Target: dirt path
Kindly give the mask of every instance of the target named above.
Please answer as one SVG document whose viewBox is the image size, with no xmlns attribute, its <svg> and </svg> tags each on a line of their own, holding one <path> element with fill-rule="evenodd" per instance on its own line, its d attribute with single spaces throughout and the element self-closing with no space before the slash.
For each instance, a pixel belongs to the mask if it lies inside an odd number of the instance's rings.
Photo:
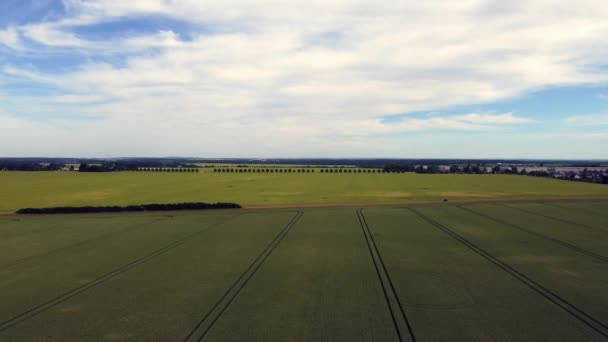
<svg viewBox="0 0 608 342">
<path fill-rule="evenodd" d="M 337 208 L 360 207 L 375 207 L 398 206 L 429 205 L 438 205 L 488 203 L 505 203 L 528 202 L 561 201 L 608 201 L 608 197 L 547 197 L 525 198 L 513 198 L 490 198 L 464 199 L 452 200 L 445 202 L 440 200 L 388 202 L 370 203 L 340 203 L 318 204 L 300 204 L 278 205 L 245 205 L 240 209 L 220 209 L 198 210 L 159 211 L 130 212 L 101 213 L 84 213 L 62 214 L 47 214 L 50 215 L 80 215 L 111 214 L 115 215 L 134 214 L 147 214 L 151 213 L 162 214 L 175 214 L 180 212 L 221 211 L 244 210 L 261 210 L 307 208 Z M 0 212 L 0 216 L 28 216 L 6 211 Z M 33 215 L 36 216 L 44 216 L 42 215 Z"/>
<path fill-rule="evenodd" d="M 267 209 L 279 209 L 302 208 L 328 208 L 351 207 L 361 207 L 404 206 L 414 205 L 461 204 L 490 203 L 502 203 L 525 202 L 562 201 L 608 201 L 608 197 L 537 197 L 535 198 L 500 198 L 490 199 L 486 198 L 480 199 L 462 199 L 446 201 L 439 200 L 390 202 L 368 203 L 340 203 L 318 204 L 268 205 L 257 205 L 243 206 L 243 209 L 250 209 L 254 210 Z"/>
</svg>

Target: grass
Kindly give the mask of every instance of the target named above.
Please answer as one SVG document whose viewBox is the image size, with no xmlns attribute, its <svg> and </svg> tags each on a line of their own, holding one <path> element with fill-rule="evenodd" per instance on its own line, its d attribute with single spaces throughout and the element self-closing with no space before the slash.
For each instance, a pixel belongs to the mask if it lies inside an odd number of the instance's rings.
<svg viewBox="0 0 608 342">
<path fill-rule="evenodd" d="M 82 340 L 93 334 L 103 339 L 124 338 L 135 334 L 144 340 L 172 340 L 184 334 L 222 294 L 252 259 L 291 217 L 290 213 L 261 213 L 230 217 L 235 214 L 209 215 L 180 215 L 147 225 L 144 230 L 130 231 L 112 239 L 96 240 L 74 248 L 68 248 L 48 256 L 3 269 L 0 291 L 12 294 L 0 309 L 0 320 L 5 322 L 11 318 L 52 298 L 60 298 L 43 307 L 44 311 L 35 310 L 36 315 L 7 330 L 13 340 L 40 340 L 52 335 L 60 340 Z M 80 319 L 82 324 L 77 331 L 69 332 L 65 330 L 70 324 L 56 324 L 60 321 Z M 62 217 L 54 220 L 65 220 L 70 218 Z M 0 326 L 0 330 L 7 328 L 5 324 Z M 0 340 L 5 339 L 0 332 Z M 200 232 L 192 238 L 183 240 Z M 20 320 L 11 320 L 11 324 Z"/>
<path fill-rule="evenodd" d="M 249 337 L 257 341 L 286 341 L 290 340 L 309 341 L 394 341 L 396 337 L 375 272 L 353 210 L 315 210 L 306 212 L 298 223 L 256 275 L 212 328 L 205 339 L 211 341 L 241 341 Z M 242 324 L 243 317 L 247 317 L 247 324 Z"/>
<path fill-rule="evenodd" d="M 0 217 L 0 340 L 42 340 L 73 341 L 115 339 L 215 341 L 363 341 L 434 340 L 503 340 L 598 341 L 608 337 L 608 254 L 607 202 L 565 202 L 539 203 L 442 205 L 411 207 L 337 208 L 208 212 L 152 213 Z"/>
<path fill-rule="evenodd" d="M 401 174 L 288 174 L 158 173 L 125 172 L 107 173 L 39 172 L 0 172 L 0 188 L 3 194 L 0 198 L 0 212 L 11 212 L 24 207 L 76 206 L 89 205 L 122 205 L 152 203 L 197 202 L 235 202 L 247 206 L 365 203 L 382 203 L 452 200 L 560 197 L 566 198 L 579 197 L 599 197 L 608 198 L 608 187 L 604 185 L 562 181 L 552 179 L 505 175 L 447 175 Z"/>
<path fill-rule="evenodd" d="M 452 237 L 405 209 L 365 209 L 369 224 L 384 258 L 387 267 L 392 275 L 397 292 L 419 340 L 585 340 L 593 340 L 594 335 L 574 319 L 563 313 L 561 309 L 533 291 L 513 277 L 459 243 Z M 446 209 L 450 214 L 445 214 L 443 208 L 423 208 L 424 213 L 433 218 L 441 218 L 452 227 L 455 219 L 452 212 L 459 213 L 457 208 Z M 500 238 L 500 226 L 486 221 L 477 235 Z M 502 245 L 509 256 L 518 255 L 517 243 L 505 240 Z M 604 296 L 597 291 L 586 292 L 589 297 Z M 465 224 L 475 223 L 474 217 L 469 217 Z M 565 280 L 557 277 L 548 284 Z M 600 276 L 591 275 L 591 279 L 602 280 Z M 535 239 L 526 236 L 527 241 Z M 539 267 L 547 264 L 539 263 Z"/>
<path fill-rule="evenodd" d="M 564 234 L 562 230 L 554 228 L 556 223 L 546 217 L 544 221 L 533 222 L 529 221 L 519 223 L 530 230 L 542 232 L 552 239 L 558 239 L 585 251 L 595 247 L 605 260 L 582 253 L 578 250 L 557 243 L 553 240 L 537 236 L 474 214 L 456 207 L 447 207 L 443 208 L 426 208 L 421 210 L 475 245 L 481 247 L 484 251 L 522 274 L 531 281 L 542 285 L 544 293 L 551 292 L 557 294 L 552 298 L 560 298 L 570 308 L 579 308 L 583 313 L 578 315 L 589 315 L 602 322 L 608 322 L 608 296 L 601 295 L 608 284 L 608 257 L 606 240 L 594 241 L 592 236 L 583 234 L 588 230 L 575 221 L 569 224 L 570 234 Z M 510 208 L 501 215 L 509 217 L 508 222 L 515 222 L 515 214 L 510 214 Z M 496 213 L 488 212 L 489 217 L 495 217 Z M 479 208 L 482 213 L 484 208 Z"/>
</svg>

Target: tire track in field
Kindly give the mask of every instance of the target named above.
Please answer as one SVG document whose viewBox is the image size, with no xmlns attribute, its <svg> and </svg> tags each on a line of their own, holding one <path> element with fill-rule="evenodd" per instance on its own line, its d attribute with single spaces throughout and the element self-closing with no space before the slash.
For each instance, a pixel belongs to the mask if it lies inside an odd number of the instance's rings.
<svg viewBox="0 0 608 342">
<path fill-rule="evenodd" d="M 498 204 L 509 208 L 510 208 L 518 210 L 529 214 L 538 216 L 550 219 L 559 222 L 577 226 L 588 228 L 593 230 L 597 230 L 605 232 L 607 232 L 606 230 L 581 223 L 564 219 L 559 218 L 530 210 L 525 209 L 509 205 L 502 203 L 504 204 Z"/>
<path fill-rule="evenodd" d="M 15 234 L 10 235 L 5 238 L 14 238 L 25 237 L 38 234 L 43 233 L 49 230 L 57 228 L 57 226 L 60 226 L 60 223 L 54 223 L 50 225 L 37 228 L 27 231 L 20 231 Z M 18 223 L 21 224 L 24 222 L 19 218 L 15 218 L 17 219 L 11 219 L 12 223 L 16 222 L 20 222 Z M 3 222 L 11 222 L 9 221 L 0 221 L 0 229 L 5 228 L 1 226 Z"/>
<path fill-rule="evenodd" d="M 19 231 L 18 234 L 8 236 L 8 238 L 21 238 L 43 233 L 59 228 L 64 228 L 61 222 L 57 223 L 53 223 L 50 225 L 40 227 L 26 231 Z M 27 215 L 19 214 L 13 214 L 14 218 L 10 221 L 23 223 L 28 217 Z M 74 220 L 83 220 L 82 225 L 86 225 L 87 221 L 91 219 L 91 217 L 87 217 L 79 216 Z M 115 218 L 118 216 L 101 216 L 93 218 L 96 220 L 104 219 L 105 220 Z M 69 215 L 77 215 L 75 214 L 50 214 L 56 217 L 64 216 Z M 2 221 L 0 221 L 0 229 L 2 229 Z M 37 218 L 43 219 L 42 217 L 38 216 Z M 30 219 L 34 217 L 29 216 Z"/>
<path fill-rule="evenodd" d="M 585 213 L 589 215 L 591 215 L 602 218 L 606 218 L 606 216 L 604 216 L 595 211 L 581 208 L 573 208 L 565 206 L 560 205 L 555 203 L 541 202 L 540 203 L 540 204 L 561 209 L 564 209 L 576 211 L 581 213 Z"/>
<path fill-rule="evenodd" d="M 302 211 L 297 211 L 295 216 L 290 220 L 276 236 L 253 261 L 199 321 L 182 341 L 202 341 L 203 339 L 242 290 L 280 243 L 304 214 Z"/>
<path fill-rule="evenodd" d="M 61 222 L 57 223 L 53 223 L 50 225 L 40 227 L 25 231 L 20 231 L 16 234 L 8 237 L 24 237 L 42 233 L 49 231 L 58 227 L 62 226 Z M 9 220 L 11 221 L 0 220 L 0 229 L 2 228 L 1 224 L 4 222 L 18 222 L 22 223 L 28 218 L 34 218 L 25 214 L 14 214 L 10 215 L 15 217 Z M 102 216 L 100 217 L 96 217 L 97 220 L 102 219 L 109 219 L 117 217 L 115 216 Z M 91 217 L 85 218 L 81 216 L 77 218 L 85 221 Z M 53 216 L 58 217 L 63 216 L 60 214 L 52 214 Z M 43 219 L 42 217 L 38 216 L 37 218 Z M 64 217 L 66 214 L 62 214 Z M 74 215 L 72 214 L 67 214 L 68 215 Z"/>
<path fill-rule="evenodd" d="M 135 260 L 121 266 L 93 280 L 82 285 L 67 291 L 49 300 L 12 317 L 4 321 L 0 322 L 0 333 L 22 322 L 32 318 L 64 302 L 73 297 L 78 295 L 103 283 L 118 275 L 126 272 L 133 268 L 186 243 L 199 236 L 216 228 L 227 221 L 244 214 L 239 214 L 208 226 L 194 233 L 171 243 Z"/>
<path fill-rule="evenodd" d="M 365 217 L 362 209 L 358 209 L 357 212 L 358 219 L 374 266 L 392 319 L 399 341 L 403 341 L 406 330 L 412 342 L 416 342 L 416 338 L 412 328 L 398 296 L 389 273 L 385 265 L 380 252 Z"/>
<path fill-rule="evenodd" d="M 90 239 L 86 239 L 82 241 L 77 242 L 73 244 L 56 248 L 49 251 L 12 261 L 12 262 L 4 264 L 0 264 L 0 270 L 7 269 L 39 258 L 44 257 L 67 250 L 85 245 L 89 243 L 96 242 L 108 238 L 112 237 L 116 235 L 140 229 L 144 227 L 148 224 L 152 224 L 160 222 L 167 220 L 167 218 L 163 218 L 155 220 L 129 225 L 123 229 L 116 231 L 107 233 Z"/>
<path fill-rule="evenodd" d="M 473 243 L 463 237 L 447 227 L 423 214 L 410 206 L 409 210 L 445 233 L 449 235 L 464 245 L 483 258 L 490 262 L 542 296 L 584 324 L 604 337 L 608 338 L 608 325 L 607 325 L 561 297 L 557 294 L 515 269 Z"/>
<path fill-rule="evenodd" d="M 489 220 L 493 221 L 500 224 L 508 226 L 541 238 L 562 246 L 587 255 L 600 261 L 608 262 L 608 257 L 603 256 L 601 255 L 585 249 L 568 243 L 541 233 L 536 232 L 519 225 L 488 215 L 479 212 L 472 209 L 461 206 L 457 206 L 458 208 L 466 211 Z"/>
</svg>

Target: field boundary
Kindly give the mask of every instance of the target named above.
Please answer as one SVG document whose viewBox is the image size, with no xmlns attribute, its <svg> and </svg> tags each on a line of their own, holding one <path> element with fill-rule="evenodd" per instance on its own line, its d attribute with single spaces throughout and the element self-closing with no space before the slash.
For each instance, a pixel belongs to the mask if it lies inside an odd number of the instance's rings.
<svg viewBox="0 0 608 342">
<path fill-rule="evenodd" d="M 549 215 L 540 213 L 525 209 L 513 206 L 508 205 L 505 203 L 501 204 L 506 207 L 521 211 L 529 214 L 553 220 L 559 222 L 571 225 L 583 227 L 594 230 L 599 230 L 604 232 L 608 232 L 608 231 L 607 231 L 603 229 L 591 226 L 585 224 L 563 219 Z M 547 206 L 541 202 L 539 204 L 543 205 Z"/>
<path fill-rule="evenodd" d="M 186 336 L 182 341 L 187 341 L 192 340 L 201 341 L 207 334 L 242 290 L 280 243 L 296 224 L 304 214 L 302 211 L 298 211 L 292 218 L 266 247 L 262 251 L 225 292 L 213 306 L 206 313 Z M 213 315 L 214 317 L 204 329 L 203 327 L 207 321 Z M 195 336 L 199 330 L 203 330 L 198 337 Z"/>
<path fill-rule="evenodd" d="M 467 247 L 480 256 L 504 271 L 548 300 L 584 324 L 604 337 L 608 338 L 608 326 L 584 311 L 562 298 L 558 295 L 514 268 L 510 266 L 494 256 L 445 226 L 432 219 L 413 208 L 406 208 L 445 233 L 451 236 L 456 240 Z"/>
<path fill-rule="evenodd" d="M 43 217 L 49 215 L 57 217 L 63 216 L 98 215 L 105 215 L 112 214 L 113 217 L 123 215 L 169 214 L 176 215 L 187 213 L 196 213 L 234 211 L 270 210 L 277 209 L 296 209 L 319 208 L 339 208 L 382 207 L 391 206 L 401 208 L 420 205 L 446 205 L 475 204 L 494 203 L 498 204 L 505 203 L 528 203 L 559 202 L 604 202 L 608 201 L 608 197 L 583 197 L 569 196 L 567 197 L 532 197 L 480 198 L 458 199 L 451 199 L 447 202 L 440 200 L 424 200 L 393 202 L 375 202 L 353 203 L 326 203 L 316 204 L 304 203 L 300 204 L 268 205 L 255 204 L 249 205 L 242 205 L 241 209 L 190 210 L 168 211 L 132 212 L 91 213 L 55 214 L 38 214 L 30 216 Z M 0 211 L 0 217 L 18 217 L 23 218 L 31 215 L 23 214 L 17 214 L 14 212 Z"/>
<path fill-rule="evenodd" d="M 171 243 L 135 260 L 121 266 L 89 282 L 65 292 L 49 300 L 29 309 L 6 320 L 0 322 L 0 333 L 22 322 L 32 318 L 69 299 L 101 284 L 155 257 L 163 254 L 201 235 L 214 229 L 228 221 L 241 215 L 236 215 L 231 217 L 207 226 L 196 232 Z"/>
<path fill-rule="evenodd" d="M 362 209 L 357 209 L 356 213 L 373 263 L 377 275 L 394 325 L 400 342 L 403 341 L 402 331 L 408 330 L 407 331 L 412 341 L 417 341 L 411 325 L 404 310 L 387 268 L 385 265 L 378 247 L 372 234 Z M 401 315 L 401 321 L 397 319 L 394 306 L 397 306 Z M 405 330 L 401 326 L 405 324 Z"/>
<path fill-rule="evenodd" d="M 478 212 L 472 209 L 461 206 L 456 206 L 459 208 L 468 212 L 503 225 L 509 226 L 511 227 L 530 234 L 541 238 L 570 249 L 587 255 L 600 261 L 607 262 L 608 264 L 608 257 L 603 256 L 599 254 L 593 252 L 577 246 L 549 236 L 541 233 L 535 232 L 524 227 L 495 217 Z"/>
<path fill-rule="evenodd" d="M 567 201 L 608 201 L 608 197 L 576 197 L 536 197 L 532 198 L 528 197 L 484 198 L 456 199 L 451 199 L 445 203 L 443 200 L 424 200 L 412 201 L 390 202 L 375 202 L 353 203 L 337 203 L 315 204 L 297 204 L 275 205 L 244 205 L 242 210 L 277 209 L 321 208 L 360 207 L 404 206 L 421 205 L 438 205 L 488 203 L 507 203 L 530 202 L 556 201 L 560 202 Z"/>
<path fill-rule="evenodd" d="M 7 269 L 36 259 L 41 257 L 45 257 L 53 254 L 81 246 L 93 242 L 99 241 L 114 236 L 144 228 L 147 224 L 154 224 L 163 221 L 167 220 L 169 218 L 163 217 L 164 218 L 148 221 L 150 222 L 143 222 L 130 225 L 120 230 L 104 234 L 90 239 L 86 239 L 69 245 L 56 248 L 46 252 L 22 258 L 6 264 L 0 264 L 0 270 Z"/>
</svg>

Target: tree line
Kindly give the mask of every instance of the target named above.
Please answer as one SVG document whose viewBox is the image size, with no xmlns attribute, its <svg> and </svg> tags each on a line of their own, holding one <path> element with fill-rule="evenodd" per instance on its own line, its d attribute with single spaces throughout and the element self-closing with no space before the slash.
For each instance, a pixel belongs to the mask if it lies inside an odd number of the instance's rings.
<svg viewBox="0 0 608 342">
<path fill-rule="evenodd" d="M 7 171 L 56 171 L 60 170 L 65 167 L 65 164 L 55 163 L 43 163 L 28 161 L 22 161 L 16 160 L 14 161 L 10 160 L 0 161 L 0 170 Z"/>
<path fill-rule="evenodd" d="M 379 173 L 384 171 L 377 169 L 366 169 L 356 168 L 358 169 L 350 168 L 327 168 L 325 169 L 320 169 L 321 174 L 322 173 Z"/>
<path fill-rule="evenodd" d="M 27 208 L 21 209 L 16 212 L 18 214 L 64 214 L 87 213 L 105 213 L 128 212 L 168 211 L 191 210 L 229 209 L 238 209 L 242 207 L 238 204 L 234 203 L 211 203 L 196 202 L 192 203 L 158 204 L 128 205 L 130 206 L 94 206 L 72 207 L 60 207 L 38 208 Z"/>
<path fill-rule="evenodd" d="M 199 172 L 199 168 L 139 168 L 135 171 L 144 172 Z"/>
<path fill-rule="evenodd" d="M 316 170 L 308 168 L 306 169 L 278 168 L 250 168 L 240 167 L 238 168 L 214 168 L 212 172 L 221 173 L 314 173 Z"/>
<path fill-rule="evenodd" d="M 126 160 L 94 162 L 90 163 L 70 164 L 58 163 L 56 162 L 44 163 L 36 161 L 18 160 L 0 160 L 0 171 L 60 171 L 99 172 L 134 171 L 165 172 L 198 172 L 198 167 L 189 164 L 179 165 L 165 165 L 152 166 L 142 165 L 134 161 L 130 161 Z"/>
<path fill-rule="evenodd" d="M 313 173 L 317 172 L 317 169 L 311 168 L 251 168 L 239 167 L 237 168 L 214 168 L 213 172 L 220 173 Z M 345 168 L 322 168 L 318 169 L 318 173 L 377 173 L 382 172 L 382 170 L 376 169 L 367 169 Z"/>
<path fill-rule="evenodd" d="M 487 173 L 486 168 L 480 165 L 474 165 L 468 164 L 464 166 L 455 165 L 451 165 L 448 169 L 441 169 L 439 165 L 418 165 L 396 164 L 388 164 L 383 167 L 383 172 L 388 173 L 405 173 L 407 172 L 423 174 L 454 173 L 475 174 L 480 174 Z"/>
</svg>

